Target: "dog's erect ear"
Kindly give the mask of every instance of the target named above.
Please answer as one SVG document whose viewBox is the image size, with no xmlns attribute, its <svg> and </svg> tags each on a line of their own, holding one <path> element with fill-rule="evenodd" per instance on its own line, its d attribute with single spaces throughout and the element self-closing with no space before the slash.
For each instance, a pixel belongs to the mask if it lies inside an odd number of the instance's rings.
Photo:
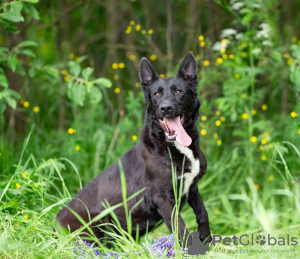
<svg viewBox="0 0 300 259">
<path fill-rule="evenodd" d="M 140 70 L 139 74 L 142 87 L 143 86 L 150 86 L 157 77 L 158 79 L 158 76 L 156 72 L 149 61 L 148 62 L 147 58 L 143 57 L 140 62 Z"/>
<path fill-rule="evenodd" d="M 190 52 L 191 53 L 187 54 L 181 63 L 178 72 L 178 76 L 182 77 L 183 78 L 188 82 L 192 84 L 198 84 L 197 69 L 197 64 L 193 54 Z"/>
</svg>

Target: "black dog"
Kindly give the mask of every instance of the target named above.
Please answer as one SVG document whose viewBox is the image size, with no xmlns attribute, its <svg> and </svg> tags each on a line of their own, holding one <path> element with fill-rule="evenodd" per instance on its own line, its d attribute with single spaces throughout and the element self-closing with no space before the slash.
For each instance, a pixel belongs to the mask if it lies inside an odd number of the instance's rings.
<svg viewBox="0 0 300 259">
<path fill-rule="evenodd" d="M 199 147 L 199 133 L 195 125 L 199 112 L 200 102 L 197 96 L 198 79 L 197 74 L 197 65 L 192 53 L 189 53 L 182 62 L 176 76 L 169 78 L 160 78 L 150 63 L 146 58 L 142 58 L 140 64 L 140 74 L 141 86 L 146 101 L 145 118 L 146 125 L 141 129 L 140 142 L 132 148 L 120 158 L 126 179 L 127 197 L 146 187 L 144 191 L 128 202 L 128 211 L 142 198 L 142 202 L 132 210 L 132 236 L 136 237 L 136 232 L 142 235 L 149 231 L 162 219 L 163 219 L 171 233 L 173 223 L 172 212 L 175 205 L 175 200 L 172 181 L 172 170 L 170 154 L 178 177 L 178 187 L 180 181 L 180 177 L 183 169 L 183 187 L 180 210 L 187 201 L 193 209 L 196 216 L 201 241 L 207 243 L 211 242 L 208 216 L 197 187 L 198 180 L 205 174 L 207 163 L 204 155 Z M 103 202 L 107 201 L 112 206 L 123 202 L 119 167 L 117 162 L 104 171 L 80 191 L 57 215 L 57 220 L 63 228 L 68 228 L 72 233 L 83 225 L 69 209 L 74 211 L 86 222 L 95 217 L 105 209 Z M 107 217 L 92 224 L 92 229 L 95 235 L 101 240 L 104 236 L 103 232 L 99 224 L 112 221 L 112 217 Z M 119 207 L 114 211 L 123 229 L 127 230 L 127 225 L 124 207 Z M 182 218 L 178 214 L 179 237 L 183 238 L 188 232 Z"/>
</svg>

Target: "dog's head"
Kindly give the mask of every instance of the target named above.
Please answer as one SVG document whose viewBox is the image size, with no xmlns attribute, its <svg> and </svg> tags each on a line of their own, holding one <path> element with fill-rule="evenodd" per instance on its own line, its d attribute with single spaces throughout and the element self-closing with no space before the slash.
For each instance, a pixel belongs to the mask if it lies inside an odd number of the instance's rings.
<svg viewBox="0 0 300 259">
<path fill-rule="evenodd" d="M 142 58 L 140 64 L 140 77 L 141 85 L 146 102 L 146 120 L 150 120 L 153 125 L 158 125 L 164 131 L 166 140 L 169 141 L 177 141 L 184 146 L 189 146 L 193 140 L 191 138 L 186 131 L 195 125 L 199 112 L 200 102 L 197 96 L 197 87 L 198 83 L 197 70 L 197 65 L 194 57 L 192 53 L 189 53 L 183 60 L 180 65 L 177 75 L 170 78 L 160 78 L 150 63 L 146 58 Z"/>
</svg>

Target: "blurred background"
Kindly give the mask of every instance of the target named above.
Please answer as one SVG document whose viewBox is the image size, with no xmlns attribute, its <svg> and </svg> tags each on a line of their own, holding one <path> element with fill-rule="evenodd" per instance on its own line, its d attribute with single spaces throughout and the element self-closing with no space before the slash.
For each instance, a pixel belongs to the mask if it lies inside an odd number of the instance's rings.
<svg viewBox="0 0 300 259">
<path fill-rule="evenodd" d="M 197 126 L 201 135 L 201 147 L 208 161 L 207 175 L 199 182 L 199 189 L 208 210 L 213 233 L 228 235 L 245 231 L 271 231 L 291 229 L 299 235 L 300 193 L 299 187 L 300 167 L 300 67 L 299 0 L 166 0 L 162 1 L 94 0 L 76 1 L 20 0 L 0 2 L 0 182 L 3 232 L 13 236 L 17 228 L 20 233 L 36 223 L 41 212 L 62 198 L 71 197 L 81 188 L 138 142 L 140 129 L 144 122 L 144 100 L 141 92 L 138 73 L 139 62 L 142 57 L 147 57 L 161 77 L 169 77 L 176 74 L 180 60 L 190 51 L 195 55 L 198 65 L 200 80 L 198 90 L 202 104 Z M 59 207 L 54 207 L 40 223 L 50 230 Z M 189 207 L 185 207 L 183 214 L 189 228 L 195 228 L 196 224 Z M 40 240 L 36 231 L 28 235 L 28 240 Z M 157 230 L 157 235 L 166 234 L 167 230 L 163 227 Z"/>
</svg>

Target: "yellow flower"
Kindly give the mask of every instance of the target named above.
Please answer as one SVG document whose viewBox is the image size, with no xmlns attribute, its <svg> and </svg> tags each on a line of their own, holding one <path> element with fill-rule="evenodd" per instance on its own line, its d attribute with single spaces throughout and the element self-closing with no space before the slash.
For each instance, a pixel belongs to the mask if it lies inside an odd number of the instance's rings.
<svg viewBox="0 0 300 259">
<path fill-rule="evenodd" d="M 167 72 L 166 75 L 166 77 L 170 77 L 170 72 Z"/>
<path fill-rule="evenodd" d="M 125 68 L 125 64 L 122 62 L 120 63 L 118 64 L 120 65 L 118 65 L 120 69 L 121 69 Z"/>
<path fill-rule="evenodd" d="M 217 127 L 221 125 L 221 121 L 219 120 L 218 119 L 215 123 L 215 124 Z"/>
<path fill-rule="evenodd" d="M 202 117 L 201 115 L 201 120 L 204 121 L 208 120 L 207 119 L 207 116 L 203 115 Z"/>
<path fill-rule="evenodd" d="M 274 177 L 273 176 L 269 176 L 269 181 L 273 181 Z"/>
<path fill-rule="evenodd" d="M 286 58 L 290 58 L 290 54 L 289 53 L 285 53 L 284 56 Z"/>
<path fill-rule="evenodd" d="M 269 148 L 273 148 L 273 146 L 275 145 L 271 144 L 270 143 Z"/>
<path fill-rule="evenodd" d="M 207 131 L 204 129 L 203 128 L 200 132 L 202 136 L 203 134 L 203 136 L 207 134 Z"/>
<path fill-rule="evenodd" d="M 243 113 L 242 116 L 243 119 L 247 119 L 248 118 L 248 114 L 247 113 Z"/>
<path fill-rule="evenodd" d="M 264 146 L 261 145 L 260 148 L 260 150 L 264 150 L 265 149 Z"/>
<path fill-rule="evenodd" d="M 70 78 L 68 75 L 64 77 L 64 79 L 67 83 L 70 79 Z"/>
<path fill-rule="evenodd" d="M 227 121 L 225 120 L 227 119 L 223 116 L 219 118 L 221 119 L 220 120 L 223 122 Z"/>
<path fill-rule="evenodd" d="M 80 146 L 78 145 L 75 146 L 76 151 L 79 151 L 80 150 Z"/>
<path fill-rule="evenodd" d="M 25 171 L 22 173 L 22 177 L 25 178 L 26 178 L 27 173 L 28 175 L 27 171 Z"/>
<path fill-rule="evenodd" d="M 112 66 L 113 69 L 117 69 L 119 67 L 117 63 L 113 63 Z"/>
<path fill-rule="evenodd" d="M 251 142 L 255 143 L 257 140 L 258 139 L 254 136 L 253 136 L 250 138 Z"/>
<path fill-rule="evenodd" d="M 227 38 L 226 40 L 225 38 L 221 40 L 221 44 L 225 45 L 227 42 Z"/>
<path fill-rule="evenodd" d="M 22 105 L 24 102 L 24 100 L 22 99 L 20 99 L 19 103 Z"/>
<path fill-rule="evenodd" d="M 223 54 L 222 57 L 223 59 L 227 59 L 228 58 L 227 54 Z"/>
<path fill-rule="evenodd" d="M 300 45 L 300 39 L 298 42 L 298 45 Z"/>
<path fill-rule="evenodd" d="M 164 78 L 165 78 L 165 75 L 164 74 L 160 74 L 159 77 Z"/>
<path fill-rule="evenodd" d="M 72 128 L 69 128 L 68 131 L 69 134 L 74 134 L 75 132 L 76 131 Z"/>
<path fill-rule="evenodd" d="M 291 65 L 293 63 L 292 59 L 288 59 L 287 61 L 287 65 Z"/>
<path fill-rule="evenodd" d="M 290 115 L 292 115 L 290 116 L 294 118 L 298 116 L 298 114 L 294 111 L 292 111 Z"/>
<path fill-rule="evenodd" d="M 219 59 L 218 57 L 216 61 L 218 64 L 222 64 L 223 63 L 223 59 L 219 57 Z"/>
<path fill-rule="evenodd" d="M 217 145 L 221 146 L 220 145 L 222 144 L 222 140 L 220 139 L 217 140 Z"/>
<path fill-rule="evenodd" d="M 74 59 L 75 57 L 76 56 L 72 53 L 70 53 L 69 56 L 70 59 Z"/>
<path fill-rule="evenodd" d="M 249 44 L 245 41 L 242 41 L 241 44 L 241 46 L 245 47 L 246 46 Z"/>
<path fill-rule="evenodd" d="M 150 56 L 150 60 L 155 61 L 157 58 L 157 56 L 153 54 Z"/>
<path fill-rule="evenodd" d="M 261 142 L 264 146 L 266 144 L 268 140 L 265 138 L 263 138 Z"/>
<path fill-rule="evenodd" d="M 202 35 L 200 35 L 198 39 L 200 40 L 198 41 L 203 41 L 204 40 L 204 36 Z"/>
<path fill-rule="evenodd" d="M 166 55 L 164 55 L 163 58 L 164 60 L 168 60 L 168 56 Z"/>
<path fill-rule="evenodd" d="M 28 215 L 24 215 L 24 218 L 27 219 L 28 219 Z"/>
<path fill-rule="evenodd" d="M 113 76 L 114 80 L 118 80 L 119 79 L 119 75 L 116 74 Z"/>
<path fill-rule="evenodd" d="M 238 73 L 237 73 L 233 76 L 237 79 L 241 78 L 240 77 L 240 74 Z"/>
<path fill-rule="evenodd" d="M 256 110 L 252 109 L 254 110 L 251 110 L 251 114 L 254 115 L 256 114 Z"/>
<path fill-rule="evenodd" d="M 207 67 L 207 66 L 211 65 L 210 64 L 209 60 L 204 60 L 203 63 L 203 65 Z"/>
<path fill-rule="evenodd" d="M 221 53 L 225 53 L 226 49 L 225 48 L 221 48 L 220 51 Z"/>
<path fill-rule="evenodd" d="M 258 190 L 259 190 L 259 185 L 255 184 L 255 189 Z"/>
<path fill-rule="evenodd" d="M 135 24 L 135 21 L 133 20 L 129 22 L 131 23 L 130 24 L 131 26 Z"/>
<path fill-rule="evenodd" d="M 23 103 L 23 107 L 28 108 L 30 105 L 31 104 L 27 101 L 24 101 Z"/>
<path fill-rule="evenodd" d="M 230 54 L 229 57 L 230 59 L 234 59 L 234 55 L 232 54 Z"/>
<path fill-rule="evenodd" d="M 146 34 L 146 30 L 142 30 L 142 34 Z"/>
<path fill-rule="evenodd" d="M 129 56 L 130 61 L 131 59 L 133 62 L 136 58 L 136 56 L 132 54 Z"/>
<path fill-rule="evenodd" d="M 81 57 L 76 57 L 75 60 L 77 62 L 79 62 L 80 58 Z"/>
<path fill-rule="evenodd" d="M 65 75 L 69 72 L 65 69 L 64 69 L 60 72 Z"/>
<path fill-rule="evenodd" d="M 262 157 L 261 155 L 261 160 L 264 161 L 268 160 L 267 159 L 267 158 L 264 154 Z"/>
<path fill-rule="evenodd" d="M 14 230 L 14 227 L 13 226 L 9 227 L 12 229 L 10 230 Z"/>
<path fill-rule="evenodd" d="M 200 47 L 204 47 L 205 45 L 205 41 L 201 41 L 200 43 Z"/>
<path fill-rule="evenodd" d="M 37 113 L 41 110 L 40 109 L 38 106 L 35 106 L 33 109 L 34 112 Z"/>
<path fill-rule="evenodd" d="M 220 115 L 220 111 L 217 110 L 215 113 L 218 117 Z"/>
<path fill-rule="evenodd" d="M 268 106 L 265 104 L 263 104 L 261 108 L 263 109 L 261 110 L 265 110 L 264 111 L 268 109 Z"/>
<path fill-rule="evenodd" d="M 130 33 L 132 29 L 132 27 L 130 26 L 128 26 L 125 32 L 126 34 L 130 34 Z"/>
<path fill-rule="evenodd" d="M 120 93 L 120 88 L 115 88 L 114 91 L 116 94 Z"/>
<path fill-rule="evenodd" d="M 140 87 L 140 82 L 136 82 L 135 85 L 135 87 L 138 87 L 136 88 Z"/>
<path fill-rule="evenodd" d="M 243 99 L 247 98 L 247 94 L 245 93 L 243 93 L 242 96 L 242 98 L 245 98 Z"/>
<path fill-rule="evenodd" d="M 136 141 L 137 140 L 137 136 L 135 135 L 133 135 L 132 138 L 133 141 Z"/>
<path fill-rule="evenodd" d="M 245 58 L 248 56 L 248 53 L 246 52 L 242 52 L 241 55 L 244 59 Z"/>
<path fill-rule="evenodd" d="M 298 134 L 300 134 L 300 129 L 298 129 Z"/>
<path fill-rule="evenodd" d="M 139 31 L 141 29 L 141 25 L 139 24 L 137 24 L 135 29 L 137 30 L 135 31 Z"/>
<path fill-rule="evenodd" d="M 151 34 L 149 35 L 153 34 L 153 30 L 151 28 L 149 31 L 148 29 L 148 34 Z"/>
<path fill-rule="evenodd" d="M 218 134 L 215 132 L 213 135 L 214 138 L 218 138 Z"/>
<path fill-rule="evenodd" d="M 20 188 L 20 184 L 18 183 L 16 183 L 16 188 Z"/>
<path fill-rule="evenodd" d="M 298 42 L 297 41 L 297 37 L 294 37 L 290 40 L 294 43 Z"/>
</svg>

